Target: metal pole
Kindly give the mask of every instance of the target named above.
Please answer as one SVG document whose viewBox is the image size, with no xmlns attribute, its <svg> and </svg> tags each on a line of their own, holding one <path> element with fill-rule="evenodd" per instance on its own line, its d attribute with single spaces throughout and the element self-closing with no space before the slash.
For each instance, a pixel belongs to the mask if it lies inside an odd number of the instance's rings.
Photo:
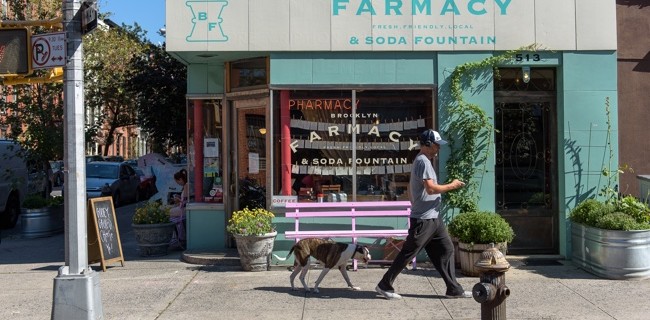
<svg viewBox="0 0 650 320">
<path fill-rule="evenodd" d="M 194 193 L 195 201 L 199 202 L 203 202 L 203 178 L 204 174 L 203 165 L 204 161 L 203 140 L 204 131 L 202 126 L 204 118 L 203 111 L 203 100 L 199 99 L 195 99 L 193 102 L 193 112 L 194 128 L 193 133 L 194 155 L 195 162 L 194 175 Z"/>
<path fill-rule="evenodd" d="M 65 224 L 65 266 L 61 267 L 54 281 L 52 319 L 103 319 L 103 311 L 101 303 L 101 293 L 98 274 L 88 266 L 86 194 L 86 175 L 84 151 L 84 116 L 83 49 L 81 35 L 81 0 L 63 0 L 64 28 L 66 35 L 66 47 L 67 59 L 64 71 L 65 124 L 64 129 L 64 160 L 66 170 L 64 174 Z"/>
<path fill-rule="evenodd" d="M 290 123 L 291 119 L 289 103 L 290 98 L 290 94 L 288 90 L 282 90 L 280 93 L 280 103 L 281 113 L 280 119 L 281 125 L 280 129 L 281 133 L 281 166 L 282 170 L 281 174 L 282 182 L 282 195 L 291 195 L 292 185 L 291 180 L 292 176 L 291 171 L 291 138 Z"/>
</svg>

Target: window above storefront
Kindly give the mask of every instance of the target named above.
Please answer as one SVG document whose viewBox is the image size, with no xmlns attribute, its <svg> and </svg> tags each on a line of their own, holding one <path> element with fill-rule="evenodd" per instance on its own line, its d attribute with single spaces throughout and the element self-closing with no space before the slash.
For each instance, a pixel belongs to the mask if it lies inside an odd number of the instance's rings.
<svg viewBox="0 0 650 320">
<path fill-rule="evenodd" d="M 229 62 L 227 65 L 227 92 L 246 90 L 264 87 L 268 84 L 268 68 L 268 59 L 264 57 L 262 58 L 247 59 Z"/>
</svg>

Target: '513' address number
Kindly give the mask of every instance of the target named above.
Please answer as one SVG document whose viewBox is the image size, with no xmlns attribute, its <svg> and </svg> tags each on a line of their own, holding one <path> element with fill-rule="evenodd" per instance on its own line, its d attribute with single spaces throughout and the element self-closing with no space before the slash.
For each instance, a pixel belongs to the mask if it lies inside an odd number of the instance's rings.
<svg viewBox="0 0 650 320">
<path fill-rule="evenodd" d="M 515 60 L 518 62 L 527 61 L 541 61 L 541 58 L 539 54 L 516 54 L 515 56 Z"/>
</svg>

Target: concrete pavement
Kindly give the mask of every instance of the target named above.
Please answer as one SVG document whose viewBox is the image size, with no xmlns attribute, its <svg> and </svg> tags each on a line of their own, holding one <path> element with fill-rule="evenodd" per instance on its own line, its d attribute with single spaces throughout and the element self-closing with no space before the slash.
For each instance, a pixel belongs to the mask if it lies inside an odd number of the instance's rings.
<svg viewBox="0 0 650 320">
<path fill-rule="evenodd" d="M 395 282 L 396 291 L 404 296 L 403 300 L 387 301 L 374 292 L 374 287 L 386 270 L 379 267 L 362 268 L 357 272 L 350 272 L 351 282 L 361 287 L 361 291 L 348 291 L 339 272 L 331 271 L 323 281 L 320 294 L 290 291 L 287 267 L 274 266 L 270 272 L 243 272 L 239 266 L 204 266 L 185 263 L 180 260 L 181 251 L 172 251 L 165 257 L 145 258 L 139 256 L 130 224 L 134 205 L 116 209 L 126 266 L 112 265 L 103 273 L 97 264 L 92 266 L 100 275 L 103 314 L 105 319 L 371 319 L 480 319 L 480 305 L 472 299 L 443 300 L 445 285 L 435 270 L 423 263 L 418 263 L 418 271 L 406 270 Z M 620 281 L 600 279 L 573 266 L 570 261 L 507 256 L 512 268 L 506 275 L 506 282 L 512 293 L 507 301 L 507 319 L 647 319 L 650 312 L 650 281 Z M 0 253 L 0 319 L 49 319 L 52 305 L 53 280 L 64 261 L 63 234 L 37 239 L 21 239 L 18 226 L 12 230 L 3 230 Z M 461 276 L 458 270 L 459 281 L 469 291 L 479 278 Z M 309 284 L 313 284 L 321 270 L 309 272 Z"/>
</svg>

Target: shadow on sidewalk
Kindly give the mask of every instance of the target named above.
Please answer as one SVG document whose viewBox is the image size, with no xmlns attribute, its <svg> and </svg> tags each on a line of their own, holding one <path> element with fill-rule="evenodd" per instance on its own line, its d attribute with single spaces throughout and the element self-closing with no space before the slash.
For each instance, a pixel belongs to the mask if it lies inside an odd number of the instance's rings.
<svg viewBox="0 0 650 320">
<path fill-rule="evenodd" d="M 309 298 L 314 299 L 352 299 L 356 300 L 361 299 L 376 299 L 380 295 L 372 290 L 364 290 L 354 291 L 344 287 L 323 287 L 319 288 L 320 293 L 309 292 L 305 292 L 301 286 L 299 290 L 292 290 L 287 282 L 287 287 L 260 287 L 254 288 L 254 290 L 272 292 L 282 294 L 288 294 L 292 296 Z M 297 278 L 296 281 L 300 281 Z"/>
<path fill-rule="evenodd" d="M 0 243 L 0 265 L 9 264 L 19 265 L 20 264 L 52 264 L 47 266 L 40 266 L 32 270 L 58 270 L 59 267 L 65 265 L 65 234 L 61 233 L 47 237 L 37 238 L 24 238 L 21 234 L 20 218 L 15 227 L 11 229 L 3 229 L 1 232 L 2 241 Z M 143 257 L 139 255 L 138 247 L 131 226 L 131 220 L 137 204 L 132 204 L 116 208 L 116 217 L 120 240 L 125 264 L 129 261 L 153 260 L 161 259 L 168 260 L 172 257 L 176 257 L 180 260 L 180 251 L 170 248 L 169 252 L 166 256 L 152 257 Z M 90 265 L 95 271 L 102 270 L 99 263 Z M 108 269 L 116 266 L 122 266 L 118 263 L 106 265 Z"/>
</svg>

